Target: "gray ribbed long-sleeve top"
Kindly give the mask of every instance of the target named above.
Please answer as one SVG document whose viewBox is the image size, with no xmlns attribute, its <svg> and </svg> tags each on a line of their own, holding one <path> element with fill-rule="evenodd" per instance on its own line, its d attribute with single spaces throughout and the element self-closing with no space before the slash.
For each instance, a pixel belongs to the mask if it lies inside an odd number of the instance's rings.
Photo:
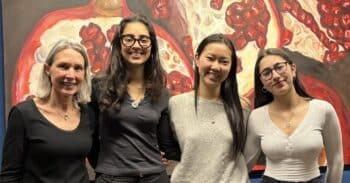
<svg viewBox="0 0 350 183">
<path fill-rule="evenodd" d="M 303 120 L 291 135 L 287 135 L 274 124 L 270 118 L 268 112 L 268 105 L 263 106 L 252 111 L 248 121 L 248 134 L 245 155 L 249 169 L 255 164 L 261 152 L 265 153 L 266 159 L 266 168 L 264 174 L 278 180 L 289 181 L 307 181 L 320 175 L 318 162 L 319 154 L 324 145 L 326 152 L 328 165 L 326 177 L 326 183 L 340 183 L 343 170 L 343 156 L 341 134 L 339 123 L 335 110 L 328 102 L 320 100 L 314 99 L 309 102 L 309 108 Z"/>
<path fill-rule="evenodd" d="M 171 124 L 178 140 L 181 150 L 181 161 L 174 169 L 171 178 L 171 183 L 199 183 L 244 183 L 248 182 L 248 174 L 245 160 L 242 154 L 236 159 L 233 158 L 233 138 L 229 123 L 222 102 L 215 102 L 206 100 L 202 98 L 198 98 L 198 112 L 196 116 L 194 105 L 194 97 L 193 92 L 178 95 L 171 98 L 169 102 L 169 110 L 171 118 Z"/>
</svg>

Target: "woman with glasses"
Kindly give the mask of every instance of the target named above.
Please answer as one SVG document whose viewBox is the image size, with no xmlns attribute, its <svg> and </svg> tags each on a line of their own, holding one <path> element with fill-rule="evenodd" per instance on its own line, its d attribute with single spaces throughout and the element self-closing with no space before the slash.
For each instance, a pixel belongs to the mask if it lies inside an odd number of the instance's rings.
<svg viewBox="0 0 350 183">
<path fill-rule="evenodd" d="M 323 182 L 319 171 L 318 160 L 322 147 L 325 147 L 327 160 L 327 170 L 325 180 L 326 183 L 340 183 L 342 178 L 343 166 L 343 157 L 341 133 L 337 115 L 332 105 L 325 101 L 314 99 L 307 94 L 298 78 L 296 66 L 291 59 L 288 54 L 281 49 L 271 48 L 259 52 L 255 68 L 255 109 L 251 112 L 248 123 L 248 135 L 245 150 L 245 154 L 249 169 L 251 169 L 262 152 L 266 155 L 266 168 L 261 182 L 268 183 L 300 182 L 315 183 Z"/>
<path fill-rule="evenodd" d="M 142 16 L 134 16 L 123 19 L 120 23 L 120 27 L 115 36 L 112 42 L 112 50 L 106 71 L 97 76 L 93 82 L 93 93 L 91 105 L 98 114 L 100 129 L 100 150 L 96 169 L 97 175 L 96 183 L 103 183 L 125 182 L 132 183 L 137 182 L 160 183 L 170 182 L 161 159 L 161 153 L 158 144 L 158 138 L 161 145 L 166 141 L 165 135 L 171 136 L 171 130 L 168 124 L 168 114 L 167 109 L 168 105 L 169 93 L 165 87 L 165 76 L 160 64 L 157 41 L 154 29 L 147 19 Z"/>
</svg>

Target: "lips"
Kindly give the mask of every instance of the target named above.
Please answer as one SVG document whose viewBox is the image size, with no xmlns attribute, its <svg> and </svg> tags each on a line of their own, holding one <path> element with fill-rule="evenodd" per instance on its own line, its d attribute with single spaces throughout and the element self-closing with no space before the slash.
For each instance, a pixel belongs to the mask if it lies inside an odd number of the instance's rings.
<svg viewBox="0 0 350 183">
<path fill-rule="evenodd" d="M 130 52 L 130 56 L 134 59 L 139 59 L 143 54 L 135 52 L 131 53 Z"/>
<path fill-rule="evenodd" d="M 272 86 L 280 88 L 281 87 L 285 84 L 282 83 L 286 80 L 280 80 L 282 81 L 278 81 L 274 83 L 273 84 Z"/>
<path fill-rule="evenodd" d="M 206 75 L 210 80 L 217 81 L 218 81 L 220 77 L 220 74 L 216 72 L 210 71 L 209 72 L 208 71 Z"/>
<path fill-rule="evenodd" d="M 128 51 L 127 53 L 130 55 L 134 54 L 141 55 L 145 54 L 145 52 L 139 51 Z"/>
<path fill-rule="evenodd" d="M 72 87 L 77 85 L 77 83 L 75 82 L 68 82 L 64 81 L 60 83 L 66 87 Z"/>
<path fill-rule="evenodd" d="M 145 56 L 146 52 L 140 49 L 132 49 L 128 50 L 127 54 L 129 54 L 132 59 L 140 59 L 144 54 Z"/>
</svg>

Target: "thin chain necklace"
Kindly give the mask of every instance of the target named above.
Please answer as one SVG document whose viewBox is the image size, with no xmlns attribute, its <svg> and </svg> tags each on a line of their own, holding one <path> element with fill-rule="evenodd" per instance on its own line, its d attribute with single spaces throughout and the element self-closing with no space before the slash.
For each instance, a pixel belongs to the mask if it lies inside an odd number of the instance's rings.
<svg viewBox="0 0 350 183">
<path fill-rule="evenodd" d="M 68 113 L 64 114 L 63 115 L 56 111 L 56 112 L 66 123 L 69 119 L 70 121 L 70 117 Z"/>
<path fill-rule="evenodd" d="M 69 114 L 69 110 L 66 111 L 68 112 L 66 112 L 63 114 L 62 114 L 57 110 L 55 110 L 56 114 L 58 115 L 66 122 L 71 119 L 71 115 Z M 74 108 L 73 106 L 70 111 L 73 112 Z"/>
<path fill-rule="evenodd" d="M 294 115 L 296 108 L 299 104 L 301 100 L 302 99 L 298 99 L 297 103 L 293 106 L 292 107 L 290 111 L 291 114 L 290 115 L 289 120 L 286 121 L 285 128 L 289 128 L 288 129 L 293 127 L 292 119 L 294 118 Z"/>
<path fill-rule="evenodd" d="M 289 120 L 286 122 L 285 127 L 287 128 L 291 128 L 292 126 L 292 120 L 294 116 L 294 113 L 291 109 L 291 114 Z"/>
<path fill-rule="evenodd" d="M 70 120 L 75 108 L 74 104 L 72 105 L 70 110 L 68 110 L 65 112 L 62 110 L 59 111 L 58 109 L 60 109 L 59 105 L 58 105 L 54 102 L 52 105 L 48 104 L 46 108 L 45 105 L 46 101 L 48 103 L 50 102 L 43 100 L 45 99 L 38 99 L 39 104 L 40 103 L 42 103 L 43 106 L 39 108 L 43 111 L 43 112 L 48 114 L 49 115 L 57 115 L 61 118 L 66 122 Z"/>
</svg>

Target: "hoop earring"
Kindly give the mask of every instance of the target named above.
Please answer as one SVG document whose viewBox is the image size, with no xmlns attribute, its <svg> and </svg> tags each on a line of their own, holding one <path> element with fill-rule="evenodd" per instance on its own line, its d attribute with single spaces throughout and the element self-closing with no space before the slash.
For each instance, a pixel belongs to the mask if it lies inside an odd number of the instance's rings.
<svg viewBox="0 0 350 183">
<path fill-rule="evenodd" d="M 267 89 L 263 87 L 261 90 L 263 93 L 267 93 L 269 91 L 265 90 Z"/>
</svg>

